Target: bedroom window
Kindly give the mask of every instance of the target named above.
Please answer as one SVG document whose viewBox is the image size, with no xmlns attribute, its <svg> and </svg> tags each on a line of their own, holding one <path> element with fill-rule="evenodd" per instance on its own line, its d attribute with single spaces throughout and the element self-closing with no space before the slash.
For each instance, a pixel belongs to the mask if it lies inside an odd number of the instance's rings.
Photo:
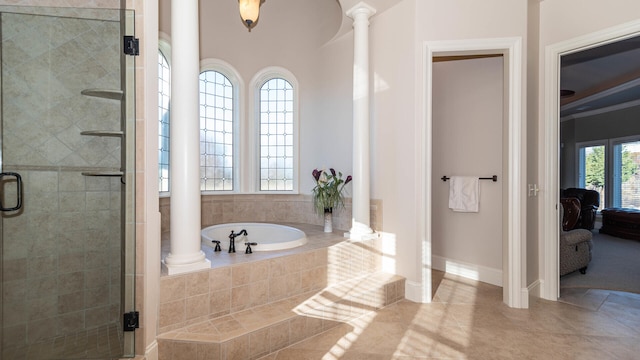
<svg viewBox="0 0 640 360">
<path fill-rule="evenodd" d="M 578 156 L 578 187 L 595 190 L 600 193 L 600 209 L 607 207 L 616 207 L 640 209 L 640 137 L 625 137 L 594 142 L 577 144 Z"/>
</svg>

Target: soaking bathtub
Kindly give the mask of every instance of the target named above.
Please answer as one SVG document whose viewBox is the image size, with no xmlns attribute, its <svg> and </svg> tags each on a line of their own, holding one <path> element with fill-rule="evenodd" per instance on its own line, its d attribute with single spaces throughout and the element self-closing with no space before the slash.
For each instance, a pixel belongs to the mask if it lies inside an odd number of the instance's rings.
<svg viewBox="0 0 640 360">
<path fill-rule="evenodd" d="M 201 237 L 202 243 L 211 247 L 215 247 L 211 240 L 219 240 L 222 250 L 228 250 L 229 242 L 229 236 L 232 230 L 236 233 L 246 229 L 247 236 L 239 236 L 235 238 L 236 246 L 237 249 L 242 249 L 244 243 L 249 242 L 258 244 L 252 246 L 253 251 L 271 251 L 289 249 L 301 246 L 307 243 L 307 238 L 304 232 L 296 228 L 284 225 L 267 223 L 227 223 L 207 227 L 201 230 Z"/>
</svg>

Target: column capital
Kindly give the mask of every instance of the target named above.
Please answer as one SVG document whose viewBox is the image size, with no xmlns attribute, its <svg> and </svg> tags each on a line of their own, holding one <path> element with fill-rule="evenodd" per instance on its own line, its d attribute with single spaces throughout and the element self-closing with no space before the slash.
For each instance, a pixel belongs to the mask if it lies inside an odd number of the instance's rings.
<svg viewBox="0 0 640 360">
<path fill-rule="evenodd" d="M 376 13 L 376 9 L 364 2 L 360 2 L 345 12 L 346 15 L 354 20 L 359 16 L 357 15 L 363 15 L 368 19 Z"/>
</svg>

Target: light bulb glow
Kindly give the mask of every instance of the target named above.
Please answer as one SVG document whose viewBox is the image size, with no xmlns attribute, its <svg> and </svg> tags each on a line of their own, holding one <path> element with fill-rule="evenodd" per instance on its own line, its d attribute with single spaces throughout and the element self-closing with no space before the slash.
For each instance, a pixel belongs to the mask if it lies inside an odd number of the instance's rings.
<svg viewBox="0 0 640 360">
<path fill-rule="evenodd" d="M 240 15 L 244 24 L 250 29 L 254 26 L 259 16 L 259 12 L 261 0 L 239 0 L 239 9 Z"/>
</svg>

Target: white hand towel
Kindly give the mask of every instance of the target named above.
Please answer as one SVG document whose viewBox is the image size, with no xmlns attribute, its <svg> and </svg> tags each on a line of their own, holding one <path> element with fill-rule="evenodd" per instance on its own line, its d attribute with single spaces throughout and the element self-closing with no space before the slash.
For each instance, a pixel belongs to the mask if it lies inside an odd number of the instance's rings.
<svg viewBox="0 0 640 360">
<path fill-rule="evenodd" d="M 479 208 L 479 181 L 478 177 L 452 176 L 450 179 L 449 206 L 453 211 L 460 212 L 478 212 Z"/>
</svg>

